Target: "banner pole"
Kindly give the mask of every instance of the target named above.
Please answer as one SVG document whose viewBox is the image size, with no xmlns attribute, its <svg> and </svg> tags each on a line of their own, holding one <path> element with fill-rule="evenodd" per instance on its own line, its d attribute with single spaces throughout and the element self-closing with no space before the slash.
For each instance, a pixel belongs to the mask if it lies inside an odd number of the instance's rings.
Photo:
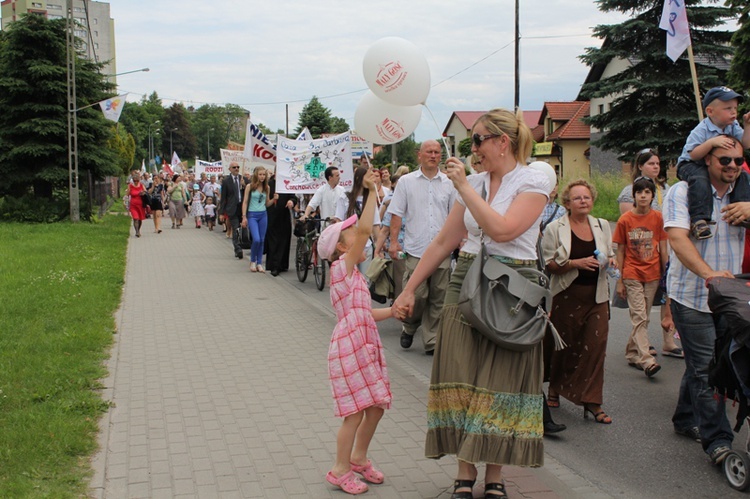
<svg viewBox="0 0 750 499">
<path fill-rule="evenodd" d="M 703 110 L 701 100 L 699 87 L 693 51 L 692 48 L 692 43 L 687 47 L 692 79 L 693 88 L 699 119 L 700 122 L 704 119 Z"/>
</svg>

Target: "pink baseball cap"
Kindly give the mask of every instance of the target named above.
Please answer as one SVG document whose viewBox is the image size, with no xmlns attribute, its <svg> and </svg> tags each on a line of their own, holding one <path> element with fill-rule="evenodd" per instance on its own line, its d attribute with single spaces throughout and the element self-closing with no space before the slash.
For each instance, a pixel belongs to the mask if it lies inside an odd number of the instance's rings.
<svg viewBox="0 0 750 499">
<path fill-rule="evenodd" d="M 358 219 L 356 213 L 343 221 L 328 226 L 320 235 L 317 244 L 317 248 L 319 256 L 324 259 L 329 260 L 335 250 L 342 231 L 356 224 Z"/>
</svg>

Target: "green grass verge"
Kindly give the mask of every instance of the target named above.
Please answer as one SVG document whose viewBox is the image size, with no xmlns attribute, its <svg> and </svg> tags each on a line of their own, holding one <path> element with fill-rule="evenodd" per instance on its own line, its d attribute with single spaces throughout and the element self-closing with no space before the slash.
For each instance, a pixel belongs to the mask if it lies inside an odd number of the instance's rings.
<svg viewBox="0 0 750 499">
<path fill-rule="evenodd" d="M 0 224 L 0 275 L 4 284 L 0 287 L 0 497 L 79 497 L 85 495 L 90 475 L 89 459 L 96 449 L 97 422 L 108 407 L 98 391 L 100 379 L 105 375 L 104 360 L 108 357 L 115 330 L 114 312 L 120 304 L 125 266 L 125 256 L 130 218 L 121 216 L 106 216 L 99 224 L 66 223 L 30 225 L 16 224 Z"/>
</svg>

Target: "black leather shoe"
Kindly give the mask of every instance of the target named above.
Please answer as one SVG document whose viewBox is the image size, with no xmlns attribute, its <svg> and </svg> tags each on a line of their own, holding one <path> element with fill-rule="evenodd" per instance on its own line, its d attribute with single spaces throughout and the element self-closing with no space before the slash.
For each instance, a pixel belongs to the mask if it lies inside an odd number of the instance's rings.
<svg viewBox="0 0 750 499">
<path fill-rule="evenodd" d="M 241 260 L 242 258 L 243 260 L 243 253 L 241 252 L 235 252 L 235 257 Z"/>
<path fill-rule="evenodd" d="M 413 340 L 413 335 L 409 335 L 404 331 L 403 330 L 400 339 L 400 344 L 402 348 L 407 349 L 411 347 Z"/>
<path fill-rule="evenodd" d="M 425 351 L 425 354 L 428 356 L 434 356 L 434 348 L 433 350 L 429 350 Z"/>
<path fill-rule="evenodd" d="M 275 277 L 279 275 L 279 271 L 276 269 L 275 269 L 271 271 L 270 274 Z"/>
<path fill-rule="evenodd" d="M 556 433 L 566 430 L 567 426 L 564 424 L 559 424 L 552 421 L 547 421 L 549 422 L 544 422 L 544 435 Z"/>
</svg>

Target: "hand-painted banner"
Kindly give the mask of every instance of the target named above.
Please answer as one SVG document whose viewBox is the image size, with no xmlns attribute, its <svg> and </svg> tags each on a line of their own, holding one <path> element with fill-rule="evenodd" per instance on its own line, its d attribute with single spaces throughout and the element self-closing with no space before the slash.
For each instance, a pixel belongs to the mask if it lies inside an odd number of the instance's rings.
<svg viewBox="0 0 750 499">
<path fill-rule="evenodd" d="M 272 171 L 276 165 L 276 148 L 256 125 L 248 121 L 247 125 L 245 146 L 244 151 L 244 156 L 250 160 L 251 166 L 264 166 Z"/>
<path fill-rule="evenodd" d="M 276 149 L 278 156 L 276 167 L 276 191 L 280 193 L 314 193 L 325 181 L 324 173 L 325 169 L 332 166 L 340 169 L 340 185 L 350 192 L 353 181 L 353 175 L 350 133 L 346 133 L 325 138 L 303 141 L 299 141 L 279 136 Z"/>
<path fill-rule="evenodd" d="M 250 159 L 246 158 L 241 150 L 220 149 L 221 155 L 221 162 L 224 168 L 224 175 L 229 175 L 229 167 L 232 162 L 236 162 L 240 167 L 242 174 L 247 173 L 252 173 L 253 168 Z"/>
<path fill-rule="evenodd" d="M 222 164 L 222 161 L 213 162 L 209 162 L 202 160 L 196 159 L 194 170 L 195 177 L 199 178 L 202 173 L 204 173 L 209 177 L 212 175 L 222 175 L 224 172 Z"/>
</svg>

